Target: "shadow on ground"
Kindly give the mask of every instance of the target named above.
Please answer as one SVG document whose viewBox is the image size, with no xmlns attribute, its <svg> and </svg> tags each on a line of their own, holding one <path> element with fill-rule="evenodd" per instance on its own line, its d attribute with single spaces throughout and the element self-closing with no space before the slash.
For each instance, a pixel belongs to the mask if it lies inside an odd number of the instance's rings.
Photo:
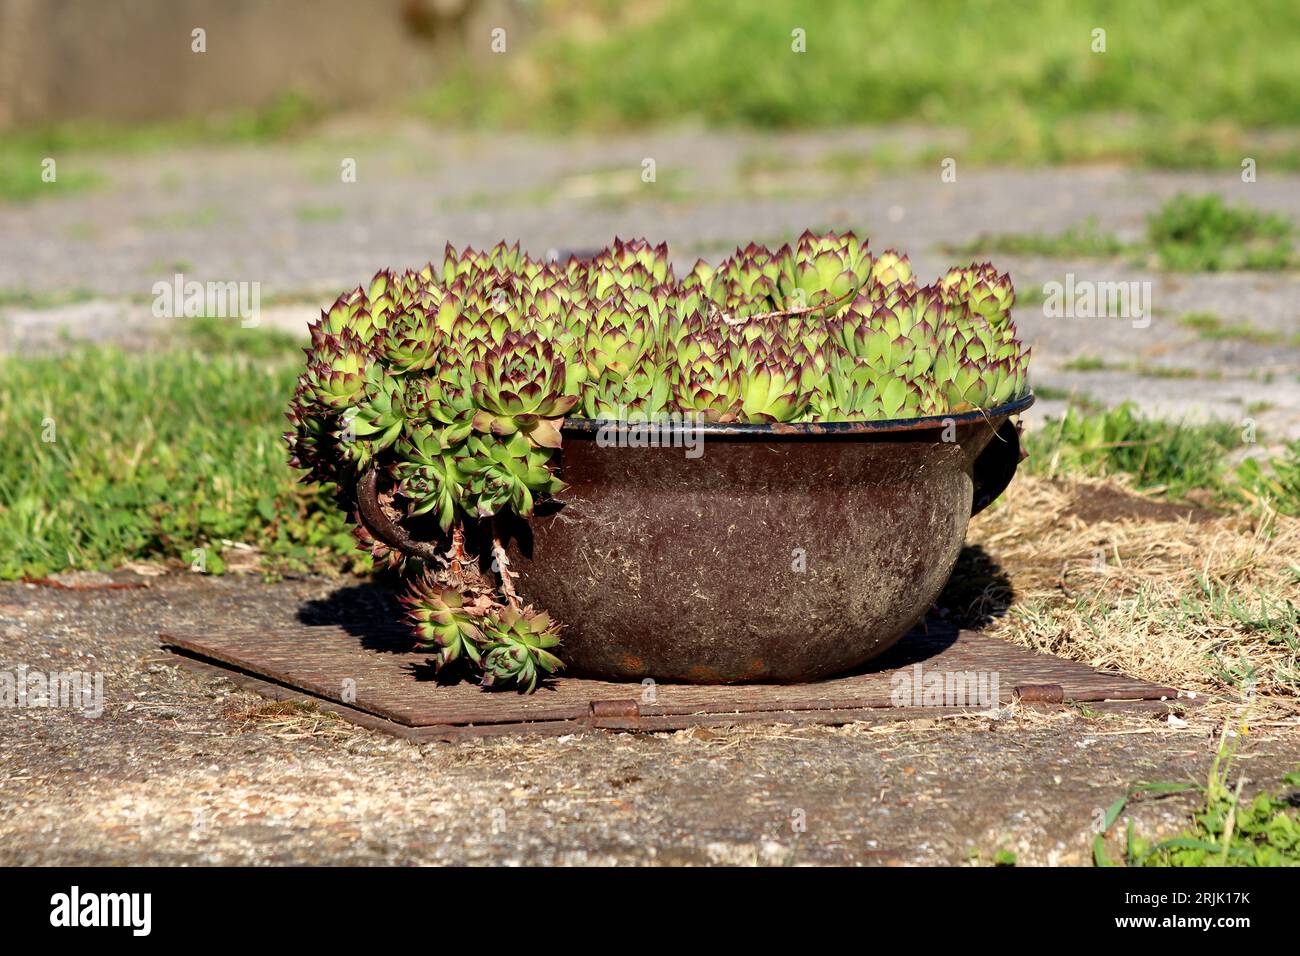
<svg viewBox="0 0 1300 956">
<path fill-rule="evenodd" d="M 963 547 L 949 580 L 927 616 L 927 621 L 939 620 L 959 628 L 976 630 L 985 628 L 1004 615 L 1016 596 L 1009 576 L 981 545 L 970 545 Z"/>
</svg>

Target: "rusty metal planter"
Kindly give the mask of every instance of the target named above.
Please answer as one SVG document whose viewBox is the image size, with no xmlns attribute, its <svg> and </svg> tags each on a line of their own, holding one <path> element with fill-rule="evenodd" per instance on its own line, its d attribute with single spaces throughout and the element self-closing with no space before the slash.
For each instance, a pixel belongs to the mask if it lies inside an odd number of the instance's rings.
<svg viewBox="0 0 1300 956">
<path fill-rule="evenodd" d="M 505 543 L 523 595 L 566 624 L 562 654 L 572 674 L 607 679 L 701 682 L 808 681 L 849 671 L 888 649 L 922 617 L 946 584 L 960 550 L 969 516 L 983 509 L 1007 487 L 1020 460 L 1018 430 L 1010 418 L 1033 404 L 1031 395 L 991 410 L 893 421 L 839 423 L 657 425 L 652 438 L 636 423 L 566 419 L 559 468 L 568 488 L 528 520 L 511 523 Z M 385 518 L 376 500 L 373 471 L 359 485 L 360 516 L 377 538 L 412 555 L 436 550 Z"/>
<path fill-rule="evenodd" d="M 688 457 L 671 430 L 658 432 L 660 447 L 627 447 L 631 424 L 570 420 L 564 426 L 560 473 L 569 486 L 554 513 L 536 515 L 509 545 L 522 594 L 567 624 L 562 653 L 572 673 L 607 679 L 706 682 L 811 680 L 852 670 L 890 647 L 919 620 L 944 587 L 959 554 L 969 516 L 986 506 L 1007 486 L 1020 459 L 1017 427 L 1008 418 L 1033 403 L 1030 395 L 991 411 L 901 421 L 778 425 L 703 425 L 699 457 Z"/>
</svg>

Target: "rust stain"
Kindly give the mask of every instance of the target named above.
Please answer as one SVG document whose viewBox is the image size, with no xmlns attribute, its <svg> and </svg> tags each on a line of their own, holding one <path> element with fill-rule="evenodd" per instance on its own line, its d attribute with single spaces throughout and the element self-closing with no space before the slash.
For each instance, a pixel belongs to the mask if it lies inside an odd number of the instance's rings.
<svg viewBox="0 0 1300 956">
<path fill-rule="evenodd" d="M 715 668 L 697 664 L 689 666 L 687 670 L 687 675 L 689 679 L 697 682 L 704 683 L 717 682 L 724 679 Z"/>
</svg>

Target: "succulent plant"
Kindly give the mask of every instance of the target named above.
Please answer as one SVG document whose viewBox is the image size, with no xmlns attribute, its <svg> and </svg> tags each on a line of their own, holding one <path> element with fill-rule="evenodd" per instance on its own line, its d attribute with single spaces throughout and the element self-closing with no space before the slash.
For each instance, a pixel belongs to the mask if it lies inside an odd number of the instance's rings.
<svg viewBox="0 0 1300 956">
<path fill-rule="evenodd" d="M 515 514 L 527 517 L 532 514 L 536 495 L 554 495 L 566 486 L 554 474 L 549 466 L 552 452 L 548 449 L 534 447 L 522 433 L 516 433 L 505 440 L 485 440 L 476 436 L 469 439 L 464 448 L 465 455 L 458 463 L 459 469 L 469 477 L 468 489 L 477 517 L 491 517 L 509 507 Z"/>
<path fill-rule="evenodd" d="M 739 421 L 744 411 L 740 380 L 734 372 L 727 371 L 720 363 L 703 360 L 678 368 L 671 382 L 671 406 L 674 410 L 689 414 L 702 421 L 723 423 Z"/>
<path fill-rule="evenodd" d="M 862 286 L 870 274 L 871 262 L 864 245 L 850 232 L 840 236 L 833 232 L 818 236 L 806 230 L 800 237 L 791 253 L 782 257 L 782 272 L 778 285 L 787 307 L 830 307 L 842 301 Z"/>
<path fill-rule="evenodd" d="M 443 531 L 449 531 L 457 518 L 457 510 L 468 493 L 470 478 L 468 457 L 465 446 L 445 443 L 445 432 L 426 425 L 411 430 L 404 436 L 396 450 L 399 456 L 395 468 L 398 493 L 410 502 L 409 513 L 413 516 L 435 511 Z"/>
<path fill-rule="evenodd" d="M 811 402 L 812 395 L 802 384 L 803 368 L 791 347 L 782 338 L 770 339 L 758 339 L 749 350 L 744 350 L 746 360 L 737 364 L 735 373 L 739 384 L 742 417 L 747 421 L 765 423 L 794 421 L 802 416 Z"/>
<path fill-rule="evenodd" d="M 336 410 L 346 408 L 362 395 L 366 384 L 366 372 L 371 360 L 370 350 L 358 333 L 346 328 L 342 333 L 324 338 L 318 347 L 310 352 L 307 371 L 300 382 L 303 388 L 317 404 Z"/>
<path fill-rule="evenodd" d="M 447 347 L 441 331 L 435 323 L 436 313 L 416 310 L 403 312 L 394 318 L 384 331 L 379 348 L 380 356 L 385 366 L 393 372 L 401 374 L 428 368 L 436 363 Z"/>
<path fill-rule="evenodd" d="M 366 375 L 366 385 L 355 405 L 344 411 L 340 417 L 340 425 L 336 435 L 341 454 L 350 459 L 359 467 L 365 467 L 375 453 L 391 446 L 402 433 L 406 420 L 403 382 L 395 377 L 386 377 L 373 365 Z"/>
<path fill-rule="evenodd" d="M 412 582 L 409 591 L 400 599 L 407 609 L 406 617 L 411 626 L 418 642 L 437 647 L 436 665 L 439 670 L 464 655 L 476 664 L 481 660 L 480 646 L 486 641 L 482 628 L 491 611 L 491 606 L 466 600 L 464 595 L 455 589 L 441 584 L 433 577 L 426 574 Z"/>
<path fill-rule="evenodd" d="M 655 341 L 649 313 L 646 308 L 630 309 L 610 299 L 599 304 L 591 313 L 582 343 L 581 352 L 590 379 L 598 379 L 608 371 L 624 378 L 654 346 Z"/>
<path fill-rule="evenodd" d="M 712 422 L 868 421 L 943 414 L 998 405 L 1026 392 L 1028 355 L 1010 318 L 1016 295 L 1011 280 L 987 262 L 952 269 L 932 285 L 919 285 L 906 256 L 890 249 L 874 257 L 854 234 L 805 234 L 776 250 L 750 242 L 715 266 L 700 261 L 678 279 L 665 244 L 619 239 L 591 258 L 547 263 L 503 242 L 487 250 L 447 248 L 441 262 L 402 272 L 385 271 L 339 297 L 312 326 L 306 364 L 288 410 L 290 461 L 311 481 L 335 483 L 340 507 L 356 510 L 359 477 L 369 473 L 392 520 L 435 521 L 448 552 L 422 552 L 420 575 L 404 599 L 417 640 L 437 649 L 439 667 L 458 662 L 479 670 L 486 685 L 531 688 L 558 669 L 559 624 L 520 601 L 496 527 L 502 515 L 532 516 L 536 503 L 565 489 L 558 475 L 564 417 L 644 419 L 669 412 Z M 363 524 L 357 544 L 390 567 L 404 567 L 411 559 L 375 538 Z M 493 542 L 494 577 L 483 574 L 463 543 L 471 539 Z"/>
<path fill-rule="evenodd" d="M 483 647 L 483 685 L 491 687 L 503 682 L 513 682 L 522 690 L 533 692 L 542 673 L 552 674 L 564 665 L 549 649 L 560 643 L 557 626 L 545 612 L 508 607 L 488 619 L 486 637 Z"/>
<path fill-rule="evenodd" d="M 974 263 L 967 267 L 951 269 L 938 283 L 941 293 L 954 302 L 964 302 L 973 314 L 981 317 L 993 325 L 1001 325 L 1009 316 L 1015 300 L 1014 288 L 1008 274 L 998 274 L 991 263 Z"/>
<path fill-rule="evenodd" d="M 470 390 L 478 410 L 472 419 L 473 428 L 499 436 L 523 434 L 532 445 L 548 448 L 560 448 L 559 420 L 579 401 L 577 395 L 565 395 L 565 361 L 556 355 L 551 345 L 533 333 L 510 333 L 472 365 L 474 379 Z"/>
</svg>

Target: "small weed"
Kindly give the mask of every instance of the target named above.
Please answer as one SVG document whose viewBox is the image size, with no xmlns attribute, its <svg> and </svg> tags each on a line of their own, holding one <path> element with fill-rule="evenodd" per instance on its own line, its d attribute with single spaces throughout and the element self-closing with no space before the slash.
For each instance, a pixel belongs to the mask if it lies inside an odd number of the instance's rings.
<svg viewBox="0 0 1300 956">
<path fill-rule="evenodd" d="M 1280 270 L 1294 264 L 1291 242 L 1295 227 L 1291 221 L 1281 215 L 1259 211 L 1246 206 L 1229 206 L 1216 194 L 1195 195 L 1178 194 L 1150 216 L 1147 223 L 1147 244 L 1163 268 L 1177 271 Z"/>
<path fill-rule="evenodd" d="M 1072 225 L 1059 234 L 1034 233 L 1030 234 L 1004 234 L 985 236 L 951 250 L 959 254 L 982 255 L 993 253 L 1020 255 L 1036 255 L 1060 258 L 1107 258 L 1123 255 L 1131 251 L 1131 246 L 1111 234 L 1100 231 L 1094 217 L 1080 224 Z"/>
<path fill-rule="evenodd" d="M 1000 848 L 994 851 L 989 859 L 988 864 L 995 867 L 1014 867 L 1018 864 L 1015 852 Z M 967 849 L 965 853 L 965 861 L 973 866 L 983 866 L 985 862 L 984 852 L 973 846 Z"/>
<path fill-rule="evenodd" d="M 1069 360 L 1062 365 L 1062 370 L 1083 372 L 1104 370 L 1109 367 L 1104 360 L 1097 356 L 1083 355 Z"/>
<path fill-rule="evenodd" d="M 1072 700 L 1066 700 L 1066 706 L 1072 706 L 1079 715 L 1085 719 L 1096 720 L 1101 719 L 1104 715 L 1099 711 L 1089 707 L 1086 703 Z"/>
<path fill-rule="evenodd" d="M 1300 515 L 1300 440 L 1290 444 L 1284 452 L 1265 464 L 1254 458 L 1244 460 L 1237 466 L 1237 493 L 1243 498 L 1253 503 L 1265 503 L 1272 508 L 1286 515 Z"/>
<path fill-rule="evenodd" d="M 1131 257 L 1138 266 L 1149 260 L 1170 271 L 1279 270 L 1296 265 L 1292 247 L 1295 226 L 1288 218 L 1242 206 L 1229 206 L 1216 194 L 1195 195 L 1179 194 L 1148 216 L 1146 234 L 1142 242 L 1129 244 L 1099 230 L 1093 218 L 1055 234 L 1005 234 L 985 236 L 952 251 L 974 255 L 993 253 L 1058 257 Z"/>
<path fill-rule="evenodd" d="M 1230 780 L 1233 761 L 1247 728 L 1244 719 L 1236 730 L 1226 722 L 1206 784 L 1168 782 L 1136 784 L 1105 812 L 1102 831 L 1093 838 L 1093 859 L 1096 866 L 1116 866 L 1105 846 L 1105 834 L 1118 820 L 1131 801 L 1139 797 L 1199 792 L 1203 800 L 1186 830 L 1176 837 L 1154 843 L 1136 834 L 1130 820 L 1126 828 L 1123 864 L 1132 867 L 1158 866 L 1179 867 L 1223 866 L 1300 866 L 1300 823 L 1294 801 L 1276 794 L 1262 793 L 1248 804 L 1241 797 L 1245 779 L 1239 775 L 1235 787 Z M 1284 775 L 1281 782 L 1287 788 L 1300 790 L 1300 770 Z"/>
<path fill-rule="evenodd" d="M 1271 330 L 1257 329 L 1244 322 L 1228 322 L 1213 313 L 1203 312 L 1186 313 L 1177 320 L 1179 324 L 1195 331 L 1200 338 L 1211 341 L 1232 340 L 1246 341 L 1262 345 L 1288 344 L 1294 347 L 1300 347 L 1300 334 L 1293 335 L 1289 339 L 1281 333 Z"/>
<path fill-rule="evenodd" d="M 344 211 L 342 207 L 335 205 L 327 205 L 325 206 L 303 206 L 295 209 L 295 216 L 298 221 L 305 224 L 337 222 L 344 217 Z"/>
</svg>

